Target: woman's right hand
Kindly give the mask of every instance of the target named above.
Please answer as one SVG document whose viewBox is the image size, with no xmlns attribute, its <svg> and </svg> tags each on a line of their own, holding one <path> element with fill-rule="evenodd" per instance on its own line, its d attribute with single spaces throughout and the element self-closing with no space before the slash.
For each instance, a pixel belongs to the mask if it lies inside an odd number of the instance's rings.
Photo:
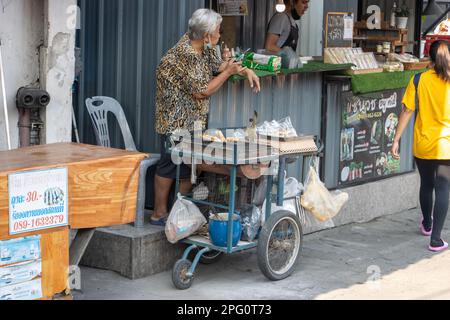
<svg viewBox="0 0 450 320">
<path fill-rule="evenodd" d="M 241 62 L 237 62 L 233 59 L 231 59 L 227 64 L 225 71 L 226 72 L 230 74 L 230 76 L 239 74 L 246 69 L 242 67 L 242 63 Z"/>
<path fill-rule="evenodd" d="M 392 157 L 396 160 L 400 160 L 399 147 L 399 141 L 394 140 L 391 151 Z"/>
</svg>

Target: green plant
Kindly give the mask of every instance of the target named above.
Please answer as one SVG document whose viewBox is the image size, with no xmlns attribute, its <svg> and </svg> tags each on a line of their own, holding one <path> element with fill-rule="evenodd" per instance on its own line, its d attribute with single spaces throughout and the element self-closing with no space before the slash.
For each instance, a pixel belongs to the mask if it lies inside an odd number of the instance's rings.
<svg viewBox="0 0 450 320">
<path fill-rule="evenodd" d="M 403 3 L 399 8 L 396 13 L 396 16 L 399 17 L 409 17 L 410 13 L 410 10 L 404 1 Z"/>
</svg>

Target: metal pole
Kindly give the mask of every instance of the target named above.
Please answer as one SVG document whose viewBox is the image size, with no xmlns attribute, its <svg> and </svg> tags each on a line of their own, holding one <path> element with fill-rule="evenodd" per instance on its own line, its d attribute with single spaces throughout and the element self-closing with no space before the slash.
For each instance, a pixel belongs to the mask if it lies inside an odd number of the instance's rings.
<svg viewBox="0 0 450 320">
<path fill-rule="evenodd" d="M 11 150 L 11 142 L 9 124 L 9 119 L 7 105 L 6 96 L 5 81 L 3 64 L 2 53 L 2 49 L 1 51 L 2 44 L 0 39 L 0 81 L 2 85 L 3 106 L 6 128 L 6 134 L 7 138 L 8 150 Z"/>
<path fill-rule="evenodd" d="M 75 116 L 75 112 L 73 106 L 72 107 L 72 121 L 75 133 L 76 142 L 79 143 L 80 143 L 80 141 L 78 129 L 76 120 Z"/>
<path fill-rule="evenodd" d="M 231 254 L 233 247 L 233 233 L 234 225 L 235 203 L 235 195 L 236 191 L 235 187 L 236 185 L 237 169 L 237 165 L 233 164 L 231 168 L 230 184 L 229 203 L 228 221 L 227 246 L 227 252 Z"/>
<path fill-rule="evenodd" d="M 278 176 L 277 198 L 276 202 L 279 207 L 283 206 L 284 198 L 284 186 L 286 175 L 286 157 L 284 156 L 280 156 L 280 160 Z"/>
</svg>

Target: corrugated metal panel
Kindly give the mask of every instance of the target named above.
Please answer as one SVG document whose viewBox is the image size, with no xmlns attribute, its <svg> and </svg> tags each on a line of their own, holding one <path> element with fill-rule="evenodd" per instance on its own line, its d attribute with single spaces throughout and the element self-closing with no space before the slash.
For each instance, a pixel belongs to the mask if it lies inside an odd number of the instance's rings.
<svg viewBox="0 0 450 320">
<path fill-rule="evenodd" d="M 142 0 L 79 0 L 82 14 L 82 28 L 79 34 L 79 44 L 82 50 L 83 71 L 79 80 L 78 101 L 76 112 L 82 142 L 96 144 L 89 118 L 85 110 L 84 102 L 86 98 L 98 95 L 104 95 L 116 98 L 121 104 L 124 109 L 138 149 L 150 152 L 158 151 L 159 147 L 154 128 L 155 75 L 157 66 L 165 52 L 175 44 L 187 29 L 188 20 L 196 9 L 205 7 L 205 0 L 160 0 L 156 1 Z M 116 147 L 123 147 L 120 131 L 112 120 L 112 145 Z"/>
<path fill-rule="evenodd" d="M 268 23 L 275 10 L 275 1 L 271 0 L 248 0 L 249 10 L 249 15 L 242 18 L 241 25 L 236 25 L 240 36 L 238 42 L 244 49 L 250 48 L 255 50 L 264 48 L 265 40 L 265 35 Z"/>
<path fill-rule="evenodd" d="M 228 82 L 212 99 L 211 103 L 209 127 L 213 128 L 236 127 L 246 127 L 255 109 L 260 116 L 259 122 L 276 119 L 280 119 L 290 116 L 293 124 L 299 133 L 320 136 L 321 132 L 322 83 L 322 73 L 308 73 L 283 76 L 262 78 L 262 92 L 256 95 L 252 93 L 247 81 Z M 297 165 L 289 168 L 289 175 L 300 179 L 302 163 L 298 163 Z"/>
<path fill-rule="evenodd" d="M 82 28 L 79 34 L 79 44 L 82 49 L 83 72 L 79 80 L 78 101 L 76 112 L 82 142 L 95 143 L 92 127 L 84 106 L 85 98 L 97 95 L 104 95 L 114 97 L 120 102 L 124 109 L 138 148 L 150 152 L 159 151 L 158 142 L 154 130 L 155 71 L 160 60 L 166 51 L 175 44 L 186 30 L 188 19 L 197 8 L 205 7 L 205 0 L 160 0 L 156 1 L 140 0 L 79 0 L 82 14 Z M 274 0 L 249 0 L 249 16 L 242 18 L 241 39 L 248 47 L 262 48 L 264 44 L 266 26 L 274 11 Z M 244 101 L 272 111 L 271 101 L 261 98 L 252 98 L 248 95 L 249 89 L 240 93 Z M 112 146 L 123 147 L 119 130 L 115 122 L 111 120 Z M 214 100 L 218 102 L 222 96 L 225 100 L 221 101 L 226 111 L 227 98 L 219 94 Z M 310 29 L 321 33 L 321 28 L 306 22 Z M 300 83 L 293 85 L 287 79 L 286 84 L 300 89 Z M 272 83 L 264 88 L 265 93 L 271 91 Z M 234 85 L 234 89 L 229 88 L 223 90 L 242 90 Z M 299 81 L 304 84 L 309 85 L 309 81 Z M 302 40 L 309 43 L 309 39 L 304 37 Z M 321 104 L 315 104 L 318 110 Z M 318 37 L 313 32 L 312 37 Z M 317 98 L 321 97 L 319 91 Z"/>
<path fill-rule="evenodd" d="M 323 18 L 324 2 L 325 0 L 316 0 L 310 3 L 309 9 L 305 15 L 301 20 L 300 27 L 301 25 L 301 36 L 300 41 L 301 45 L 298 51 L 302 56 L 322 56 L 323 52 Z"/>
</svg>

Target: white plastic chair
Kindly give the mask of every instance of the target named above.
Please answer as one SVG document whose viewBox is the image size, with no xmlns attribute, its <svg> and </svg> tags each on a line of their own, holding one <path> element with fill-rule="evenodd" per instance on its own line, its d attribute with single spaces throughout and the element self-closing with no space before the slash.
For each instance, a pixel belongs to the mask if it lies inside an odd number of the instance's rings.
<svg viewBox="0 0 450 320">
<path fill-rule="evenodd" d="M 136 146 L 123 110 L 120 104 L 114 98 L 100 96 L 86 99 L 86 106 L 91 118 L 98 145 L 106 147 L 111 147 L 108 125 L 108 117 L 109 113 L 113 113 L 119 124 L 125 144 L 126 151 L 137 151 Z M 136 218 L 134 225 L 139 228 L 144 226 L 145 194 L 145 180 L 148 168 L 157 164 L 160 159 L 160 155 L 155 154 L 148 157 L 141 162 L 140 169 L 138 196 Z"/>
</svg>

